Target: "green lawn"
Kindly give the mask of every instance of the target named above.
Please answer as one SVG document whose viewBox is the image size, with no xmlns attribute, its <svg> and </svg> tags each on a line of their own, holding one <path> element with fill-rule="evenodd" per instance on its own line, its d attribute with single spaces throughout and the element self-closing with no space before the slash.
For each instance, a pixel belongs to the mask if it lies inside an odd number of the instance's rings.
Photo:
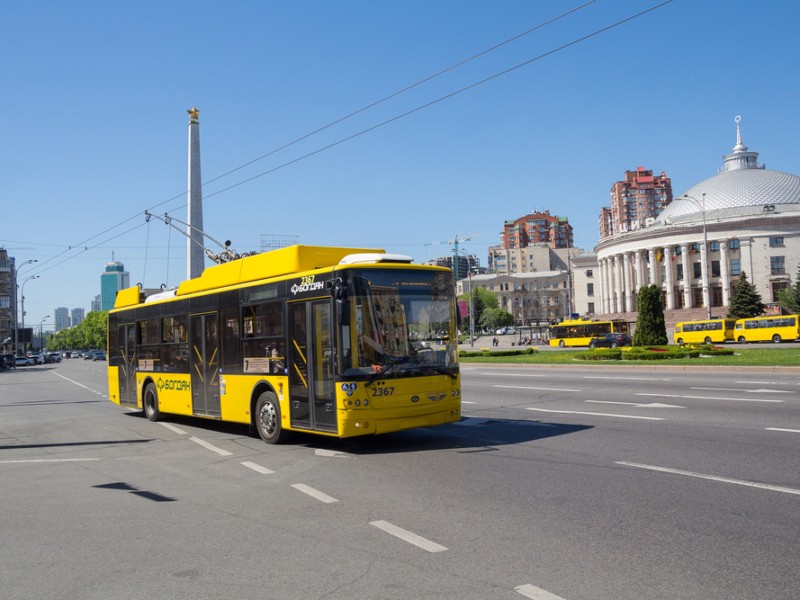
<svg viewBox="0 0 800 600">
<path fill-rule="evenodd" d="M 781 348 L 770 347 L 736 348 L 733 356 L 723 356 L 675 359 L 654 361 L 585 361 L 573 359 L 575 355 L 587 350 L 550 350 L 516 356 L 492 356 L 490 351 L 486 356 L 460 358 L 461 364 L 474 363 L 540 364 L 545 365 L 568 364 L 578 366 L 603 365 L 623 365 L 627 367 L 650 367 L 656 365 L 717 366 L 753 366 L 776 367 L 800 367 L 800 346 Z"/>
</svg>

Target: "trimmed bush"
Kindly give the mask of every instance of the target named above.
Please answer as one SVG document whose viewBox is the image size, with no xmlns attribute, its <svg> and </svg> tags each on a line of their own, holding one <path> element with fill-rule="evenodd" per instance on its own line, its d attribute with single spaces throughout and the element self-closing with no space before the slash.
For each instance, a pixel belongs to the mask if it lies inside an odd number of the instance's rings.
<svg viewBox="0 0 800 600">
<path fill-rule="evenodd" d="M 595 349 L 579 353 L 573 357 L 578 360 L 591 361 L 620 360 L 622 353 L 621 349 L 604 348 L 599 349 Z"/>
</svg>

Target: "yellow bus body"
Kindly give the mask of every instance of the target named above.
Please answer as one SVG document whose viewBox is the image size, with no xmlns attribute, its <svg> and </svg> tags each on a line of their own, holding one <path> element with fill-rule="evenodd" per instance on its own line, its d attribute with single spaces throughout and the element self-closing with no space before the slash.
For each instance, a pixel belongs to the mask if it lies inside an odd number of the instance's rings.
<svg viewBox="0 0 800 600">
<path fill-rule="evenodd" d="M 689 344 L 716 343 L 721 343 L 734 340 L 734 332 L 735 320 L 731 319 L 713 319 L 709 320 L 703 320 L 680 322 L 676 324 L 673 334 L 673 342 L 678 345 Z"/>
<path fill-rule="evenodd" d="M 347 437 L 378 434 L 455 422 L 461 419 L 461 384 L 456 351 L 452 373 L 426 373 L 394 378 L 377 373 L 359 380 L 351 376 L 345 383 L 335 376 L 327 382 L 327 393 L 332 394 L 335 425 L 325 430 L 292 425 L 291 363 L 284 357 L 286 372 L 279 374 L 236 372 L 218 368 L 218 413 L 211 415 L 198 412 L 193 405 L 193 372 L 171 372 L 160 364 L 158 358 L 141 361 L 136 340 L 136 352 L 128 363 L 111 353 L 121 354 L 122 342 L 109 326 L 109 356 L 108 381 L 110 401 L 126 408 L 144 409 L 144 391 L 150 385 L 156 390 L 158 411 L 165 414 L 198 417 L 254 426 L 254 402 L 263 391 L 273 392 L 279 402 L 281 427 L 286 431 L 302 431 L 332 437 Z M 451 273 L 440 267 L 404 264 L 341 266 L 340 261 L 346 256 L 368 253 L 371 257 L 382 250 L 294 246 L 207 268 L 200 277 L 181 283 L 174 294 L 162 294 L 147 302 L 137 286 L 118 292 L 110 322 L 120 326 L 137 328 L 137 311 L 154 307 L 165 315 L 176 302 L 285 282 L 288 289 L 291 282 L 305 294 L 310 288 L 313 292 L 302 299 L 278 297 L 273 302 L 283 301 L 284 307 L 309 304 L 333 305 L 331 292 L 320 284 L 323 277 L 349 269 L 374 273 L 386 268 L 401 273 Z M 332 360 L 321 351 L 322 344 L 313 346 L 308 342 L 308 368 Z M 425 351 L 446 352 L 447 348 L 427 345 Z M 309 379 L 307 389 L 313 399 L 313 385 Z M 243 335 L 235 340 L 241 347 L 246 340 Z M 331 354 L 337 352 L 335 345 L 328 345 Z M 187 309 L 185 317 L 197 316 Z M 268 357 L 255 359 L 269 363 Z M 455 340 L 454 330 L 448 336 Z M 455 301 L 451 313 L 455 316 Z"/>
<path fill-rule="evenodd" d="M 777 343 L 784 341 L 794 341 L 800 339 L 800 315 L 785 315 L 783 316 L 769 316 L 740 319 L 735 322 L 734 338 L 740 343 L 749 342 L 769 341 Z"/>
<path fill-rule="evenodd" d="M 589 346 L 592 339 L 610 333 L 629 333 L 628 322 L 618 320 L 606 321 L 595 321 L 584 319 L 572 319 L 563 321 L 550 327 L 550 336 L 549 345 L 555 347 L 574 347 Z"/>
</svg>

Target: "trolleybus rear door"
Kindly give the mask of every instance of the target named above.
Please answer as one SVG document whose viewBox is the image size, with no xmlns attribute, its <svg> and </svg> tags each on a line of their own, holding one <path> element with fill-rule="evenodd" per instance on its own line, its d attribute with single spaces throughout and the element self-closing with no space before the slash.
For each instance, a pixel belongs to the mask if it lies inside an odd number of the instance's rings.
<svg viewBox="0 0 800 600">
<path fill-rule="evenodd" d="M 136 367 L 135 344 L 135 324 L 119 325 L 117 332 L 117 357 L 119 384 L 120 404 L 133 406 L 137 406 L 136 385 Z M 114 348 L 109 351 L 114 352 Z"/>
<path fill-rule="evenodd" d="M 290 354 L 291 358 L 290 373 L 290 415 L 292 427 L 337 433 L 337 418 L 333 372 L 333 353 L 331 344 L 332 316 L 330 300 L 318 300 L 291 304 L 289 314 Z"/>
<path fill-rule="evenodd" d="M 191 383 L 193 410 L 193 414 L 212 416 L 220 416 L 220 383 L 218 323 L 217 312 L 198 315 L 192 315 L 190 324 L 192 349 L 191 354 Z"/>
</svg>

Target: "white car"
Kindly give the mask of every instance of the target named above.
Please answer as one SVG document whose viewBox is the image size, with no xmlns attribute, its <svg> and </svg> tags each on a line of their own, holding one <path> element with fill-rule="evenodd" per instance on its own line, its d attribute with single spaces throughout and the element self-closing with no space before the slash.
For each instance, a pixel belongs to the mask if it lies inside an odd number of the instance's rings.
<svg viewBox="0 0 800 600">
<path fill-rule="evenodd" d="M 515 328 L 508 326 L 506 326 L 499 329 L 495 332 L 496 335 L 515 334 L 516 332 Z"/>
</svg>

